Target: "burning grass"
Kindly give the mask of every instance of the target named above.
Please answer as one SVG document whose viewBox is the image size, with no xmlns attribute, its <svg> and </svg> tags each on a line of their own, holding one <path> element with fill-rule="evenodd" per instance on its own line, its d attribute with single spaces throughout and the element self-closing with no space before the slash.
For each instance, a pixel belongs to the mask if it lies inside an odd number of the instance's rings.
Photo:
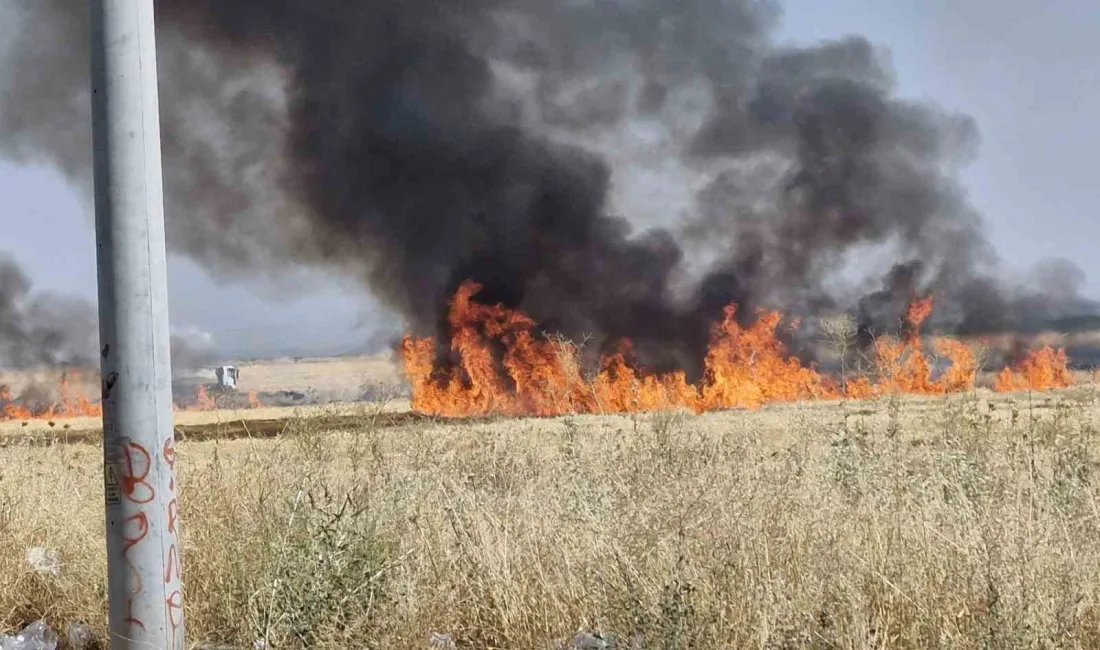
<svg viewBox="0 0 1100 650">
<path fill-rule="evenodd" d="M 27 422 L 34 420 L 43 421 L 67 420 L 81 418 L 98 418 L 102 416 L 102 407 L 99 400 L 91 398 L 87 382 L 76 373 L 62 372 L 56 383 L 38 382 L 24 389 L 17 397 L 8 385 L 0 384 L 0 423 L 16 421 Z M 227 408 L 227 402 L 241 402 L 235 405 L 236 409 L 261 409 L 265 406 L 256 392 L 250 392 L 239 397 L 231 393 L 221 396 L 212 392 L 205 386 L 199 385 L 196 389 L 194 398 L 175 405 L 176 412 L 212 412 Z"/>
<path fill-rule="evenodd" d="M 352 402 L 364 400 L 390 399 L 402 392 L 396 364 L 378 356 L 295 361 L 278 360 L 250 363 L 245 366 L 245 377 L 236 391 L 224 392 L 213 386 L 203 385 L 200 377 L 185 377 L 173 386 L 177 401 L 175 410 L 188 422 L 198 413 L 216 414 L 222 411 L 227 418 L 239 417 L 243 411 L 261 411 L 282 406 L 304 407 L 311 405 Z M 58 425 L 86 426 L 83 421 L 101 417 L 98 372 L 70 370 L 0 372 L 0 424 L 25 423 L 31 428 L 53 421 Z"/>
<path fill-rule="evenodd" d="M 98 401 L 93 401 L 80 386 L 81 380 L 77 373 L 62 372 L 55 386 L 36 385 L 25 391 L 18 398 L 14 397 L 9 386 L 0 384 L 0 421 L 10 420 L 55 419 L 101 416 L 102 410 Z"/>
<path fill-rule="evenodd" d="M 456 294 L 450 308 L 451 351 L 458 363 L 446 367 L 437 356 L 435 340 L 406 337 L 400 349 L 416 412 L 447 417 L 631 413 L 686 409 L 697 413 L 734 408 L 757 408 L 769 403 L 827 399 L 860 399 L 891 394 L 951 394 L 974 389 L 981 369 L 978 349 L 953 338 L 937 337 L 928 342 L 920 337 L 921 326 L 934 309 L 931 298 L 915 299 L 910 305 L 901 334 L 879 338 L 862 357 L 871 370 L 828 377 L 788 353 L 780 338 L 781 312 L 759 311 L 750 325 L 740 323 L 735 305 L 726 308 L 722 320 L 713 327 L 700 382 L 689 383 L 683 371 L 657 375 L 636 366 L 630 341 L 622 341 L 617 351 L 603 356 L 594 372 L 586 372 L 579 346 L 560 337 L 547 337 L 535 332 L 535 322 L 520 312 L 476 302 L 477 284 L 465 283 Z M 96 386 L 67 371 L 54 380 L 41 381 L 17 395 L 8 387 L 0 384 L 0 421 L 53 420 L 101 416 L 99 401 L 90 396 Z M 998 375 L 992 387 L 1002 392 L 1064 388 L 1073 384 L 1065 351 L 1047 346 L 1036 350 Z M 260 409 L 266 405 L 259 392 L 220 393 L 198 384 L 193 397 L 183 399 L 175 405 L 177 412 Z M 375 375 L 383 362 L 374 358 L 369 367 Z M 316 380 L 315 371 L 305 371 L 303 379 Z M 839 341 L 848 355 L 849 342 Z"/>
<path fill-rule="evenodd" d="M 929 354 L 919 330 L 934 308 L 931 297 L 912 300 L 900 336 L 877 338 L 868 354 L 872 371 L 856 377 L 829 378 L 788 353 L 777 332 L 784 317 L 780 312 L 762 310 L 748 327 L 738 322 L 736 305 L 725 308 L 723 319 L 713 327 L 704 362 L 703 378 L 696 384 L 689 384 L 683 372 L 658 374 L 639 369 L 631 360 L 631 341 L 623 341 L 618 352 L 603 356 L 594 375 L 585 375 L 579 347 L 563 340 L 536 335 L 534 321 L 516 310 L 476 302 L 480 286 L 468 281 L 458 289 L 449 309 L 450 347 L 456 364 L 446 365 L 436 355 L 436 340 L 406 337 L 401 348 L 406 375 L 411 385 L 413 408 L 421 412 L 451 417 L 492 414 L 523 415 L 553 415 L 587 413 L 623 413 L 683 409 L 699 412 L 735 408 L 757 408 L 765 404 L 802 400 L 860 398 L 891 394 L 950 394 L 974 389 L 980 368 L 977 351 L 959 340 L 943 337 L 933 338 Z M 1015 368 L 1006 368 L 994 385 L 997 391 L 1048 390 L 1073 385 L 1064 352 L 1045 348 L 1032 353 Z M 943 372 L 934 372 L 936 357 L 947 361 Z"/>
<path fill-rule="evenodd" d="M 1100 647 L 1100 519 L 1096 516 L 1100 405 L 1091 385 L 1065 393 L 1015 401 L 983 391 L 945 397 L 886 396 L 865 402 L 811 402 L 697 416 L 668 413 L 455 423 L 417 420 L 384 429 L 369 412 L 331 432 L 316 420 L 294 421 L 279 439 L 179 443 L 187 622 L 190 641 L 248 647 L 262 637 L 270 648 L 425 648 L 432 632 L 451 634 L 459 648 L 543 648 L 580 630 L 618 636 L 628 648 L 725 648 L 867 647 L 916 648 Z M 13 628 L 42 615 L 57 628 L 74 619 L 85 619 L 102 635 L 104 615 L 100 449 L 89 444 L 6 448 L 0 463 L 0 628 Z M 61 551 L 61 576 L 31 573 L 23 557 L 32 545 Z"/>
</svg>

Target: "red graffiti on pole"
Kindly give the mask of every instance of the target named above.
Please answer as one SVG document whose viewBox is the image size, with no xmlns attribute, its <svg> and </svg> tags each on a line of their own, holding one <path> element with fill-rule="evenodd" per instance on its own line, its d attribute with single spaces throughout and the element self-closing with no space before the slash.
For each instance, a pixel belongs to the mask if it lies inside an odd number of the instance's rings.
<svg viewBox="0 0 1100 650">
<path fill-rule="evenodd" d="M 176 464 L 176 458 L 173 438 L 165 441 L 162 453 L 164 460 L 170 471 L 172 477 L 169 483 L 169 500 L 166 507 L 167 531 L 169 538 L 169 544 L 165 561 L 165 571 L 164 580 L 165 584 L 170 584 L 174 580 L 179 580 L 181 576 L 179 552 L 179 533 L 178 529 L 179 515 L 178 501 L 175 497 L 174 483 L 174 476 Z"/>
<path fill-rule="evenodd" d="M 152 455 L 145 447 L 130 440 L 123 440 L 119 481 L 123 497 L 132 504 L 143 506 L 155 500 L 155 490 L 148 479 L 152 468 Z M 123 559 L 126 564 L 130 578 L 130 589 L 125 620 L 132 632 L 136 627 L 144 633 L 146 625 L 134 612 L 134 600 L 143 590 L 142 577 L 130 559 L 130 551 L 140 544 L 149 536 L 150 524 L 147 513 L 140 511 L 126 519 L 123 525 Z"/>
<path fill-rule="evenodd" d="M 179 511 L 178 502 L 175 496 L 175 482 L 176 456 L 173 437 L 165 441 L 162 452 L 163 459 L 170 471 L 169 490 L 170 499 L 167 504 L 165 512 L 169 542 L 165 564 L 164 584 L 170 588 L 181 579 L 181 563 L 179 547 Z M 165 600 L 168 623 L 171 629 L 171 648 L 177 648 L 180 633 L 183 623 L 183 598 L 181 590 L 176 587 Z"/>
<path fill-rule="evenodd" d="M 170 647 L 174 650 L 179 646 L 179 633 L 183 623 L 183 599 L 181 591 L 177 589 L 170 594 L 166 600 L 167 616 L 169 625 L 171 629 L 171 643 Z"/>
<path fill-rule="evenodd" d="M 132 441 L 124 441 L 124 446 L 122 458 L 123 464 L 120 480 L 123 494 L 130 502 L 140 505 L 144 505 L 153 501 L 155 497 L 155 491 L 148 479 L 152 464 L 152 457 L 149 451 L 141 445 Z"/>
<path fill-rule="evenodd" d="M 142 577 L 130 560 L 129 553 L 131 549 L 146 539 L 149 532 L 149 522 L 147 516 L 143 513 L 137 513 L 126 520 L 123 527 L 122 537 L 124 542 L 123 555 L 130 581 L 130 589 L 127 601 L 127 613 L 125 621 L 131 629 L 136 627 L 144 631 L 145 626 L 142 620 L 136 616 L 133 610 L 133 605 L 135 597 L 140 594 L 143 588 Z"/>
</svg>

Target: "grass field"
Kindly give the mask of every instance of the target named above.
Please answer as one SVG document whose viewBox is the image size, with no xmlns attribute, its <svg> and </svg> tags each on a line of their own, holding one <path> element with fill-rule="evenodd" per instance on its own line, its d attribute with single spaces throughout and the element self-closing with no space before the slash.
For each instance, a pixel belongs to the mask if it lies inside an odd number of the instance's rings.
<svg viewBox="0 0 1100 650">
<path fill-rule="evenodd" d="M 776 406 L 753 412 L 450 422 L 424 420 L 362 405 L 297 414 L 276 437 L 179 442 L 188 639 L 245 648 L 264 638 L 268 648 L 428 648 L 431 633 L 450 634 L 460 648 L 548 648 L 580 631 L 617 636 L 620 648 L 1100 648 L 1100 506 L 1097 483 L 1100 413 L 1097 391 L 1090 385 L 1053 395 L 970 395 Z M 105 602 L 100 448 L 95 444 L 29 444 L 10 436 L 0 456 L 0 628 L 14 628 L 43 615 L 58 629 L 78 618 L 104 634 Z M 58 549 L 64 562 L 59 576 L 33 572 L 25 560 L 28 547 Z"/>
<path fill-rule="evenodd" d="M 368 356 L 330 358 L 286 359 L 270 361 L 257 361 L 237 364 L 241 371 L 239 391 L 263 393 L 289 389 L 312 391 L 346 400 L 357 396 L 356 391 L 365 385 L 376 384 L 395 385 L 401 382 L 400 372 L 390 353 Z"/>
</svg>

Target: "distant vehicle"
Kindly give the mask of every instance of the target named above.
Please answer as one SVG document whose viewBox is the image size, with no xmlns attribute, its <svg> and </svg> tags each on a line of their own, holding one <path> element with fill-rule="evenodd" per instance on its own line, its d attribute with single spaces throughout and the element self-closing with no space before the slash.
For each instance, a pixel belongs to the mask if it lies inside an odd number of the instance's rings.
<svg viewBox="0 0 1100 650">
<path fill-rule="evenodd" d="M 225 390 L 235 390 L 239 377 L 239 369 L 233 366 L 220 366 L 214 369 L 217 380 L 218 387 Z"/>
</svg>

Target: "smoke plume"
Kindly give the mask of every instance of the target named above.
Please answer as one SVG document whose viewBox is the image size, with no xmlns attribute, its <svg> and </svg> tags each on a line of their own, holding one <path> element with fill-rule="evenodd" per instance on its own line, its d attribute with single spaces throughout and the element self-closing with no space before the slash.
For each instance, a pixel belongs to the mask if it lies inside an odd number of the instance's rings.
<svg viewBox="0 0 1100 650">
<path fill-rule="evenodd" d="M 81 300 L 47 293 L 35 293 L 29 280 L 11 257 L 0 254 L 0 369 L 20 369 L 67 366 L 84 366 L 94 362 L 98 333 L 94 311 L 89 304 Z"/>
<path fill-rule="evenodd" d="M 781 11 L 769 0 L 470 1 L 388 0 L 366 3 L 337 0 L 156 0 L 169 246 L 219 271 L 277 275 L 293 264 L 324 267 L 355 275 L 418 333 L 439 333 L 449 296 L 467 278 L 485 285 L 482 298 L 522 308 L 547 328 L 594 335 L 602 342 L 628 336 L 650 362 L 691 367 L 723 305 L 736 301 L 746 318 L 759 306 L 779 306 L 798 316 L 851 308 L 867 328 L 890 326 L 913 293 L 934 292 L 944 326 L 970 331 L 1016 326 L 1025 314 L 1095 308 L 1077 295 L 1077 270 L 1062 264 L 1038 279 L 1061 292 L 1022 293 L 1004 271 L 958 181 L 958 170 L 977 152 L 977 128 L 969 117 L 898 97 L 886 54 L 858 36 L 796 48 L 776 46 L 773 36 Z M 60 0 L 0 0 L 10 33 L 0 81 L 0 154 L 17 161 L 53 163 L 81 188 L 90 183 L 85 4 Z M 641 160 L 672 166 L 697 191 L 684 215 L 670 213 L 663 226 L 640 230 L 612 204 L 618 182 Z"/>
<path fill-rule="evenodd" d="M 217 359 L 217 355 L 213 345 L 213 338 L 210 333 L 191 327 L 175 329 L 174 327 L 170 339 L 171 361 L 174 373 L 197 370 L 213 364 Z"/>
<path fill-rule="evenodd" d="M 32 370 L 52 368 L 98 368 L 98 320 L 94 304 L 81 298 L 34 290 L 31 281 L 11 256 L 0 252 L 0 370 Z M 211 335 L 193 328 L 181 328 L 170 335 L 173 369 L 194 370 L 212 362 L 216 357 Z"/>
</svg>

